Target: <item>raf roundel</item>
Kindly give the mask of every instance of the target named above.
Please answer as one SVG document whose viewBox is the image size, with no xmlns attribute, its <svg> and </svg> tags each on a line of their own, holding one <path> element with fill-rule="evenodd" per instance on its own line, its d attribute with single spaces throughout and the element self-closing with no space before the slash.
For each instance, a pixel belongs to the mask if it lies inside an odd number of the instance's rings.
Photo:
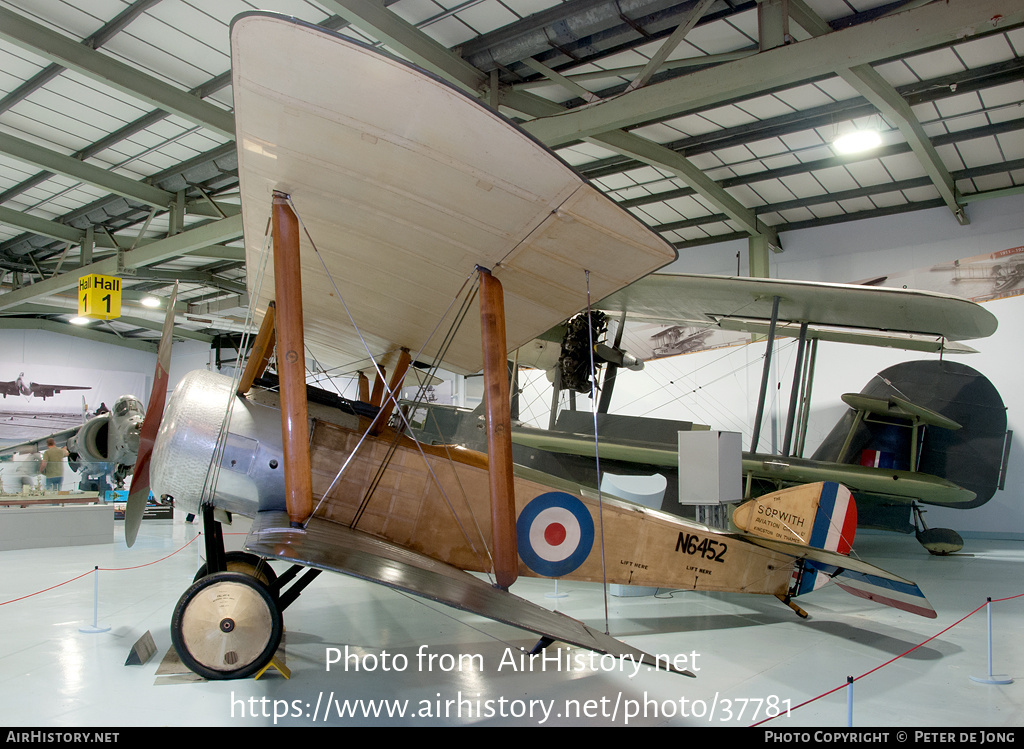
<svg viewBox="0 0 1024 749">
<path fill-rule="evenodd" d="M 594 543 L 594 525 L 589 511 L 578 498 L 563 492 L 550 492 L 540 495 L 530 501 L 519 516 L 517 523 L 518 551 L 523 562 L 536 573 L 548 577 L 560 577 L 577 569 L 589 555 Z"/>
</svg>

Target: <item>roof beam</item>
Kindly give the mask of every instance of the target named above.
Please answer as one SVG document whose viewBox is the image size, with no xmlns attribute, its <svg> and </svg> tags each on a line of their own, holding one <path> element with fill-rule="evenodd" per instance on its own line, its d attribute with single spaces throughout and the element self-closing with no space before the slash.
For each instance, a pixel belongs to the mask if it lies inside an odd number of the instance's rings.
<svg viewBox="0 0 1024 749">
<path fill-rule="evenodd" d="M 189 93 L 147 74 L 136 68 L 94 50 L 62 34 L 32 21 L 9 9 L 0 7 L 0 38 L 136 98 L 188 120 L 229 139 L 234 139 L 234 122 L 232 114 Z"/>
<path fill-rule="evenodd" d="M 153 353 L 157 351 L 158 342 L 131 338 L 124 338 L 111 333 L 107 333 L 81 326 L 77 326 L 45 319 L 33 318 L 1 318 L 0 323 L 0 329 L 43 330 L 64 335 L 70 335 L 89 340 Z"/>
<path fill-rule="evenodd" d="M 82 276 L 94 274 L 113 276 L 128 269 L 138 268 L 161 262 L 209 245 L 234 240 L 242 236 L 242 223 L 241 214 L 207 224 L 143 246 L 137 249 L 87 265 L 16 290 L 0 294 L 0 310 L 8 309 L 30 301 L 75 288 Z M 122 264 L 119 269 L 119 259 Z"/>
<path fill-rule="evenodd" d="M 644 163 L 670 171 L 684 181 L 751 236 L 763 236 L 771 246 L 777 250 L 781 248 L 776 231 L 762 222 L 753 210 L 744 206 L 723 187 L 709 178 L 680 153 L 649 140 L 622 130 L 618 130 L 595 135 L 587 139 L 604 147 Z M 565 110 L 559 105 L 545 99 L 521 92 L 503 91 L 499 99 L 502 104 L 528 115 L 544 116 Z"/>
<path fill-rule="evenodd" d="M 895 124 L 916 155 L 944 201 L 961 225 L 969 223 L 958 196 L 953 179 L 911 108 L 904 98 L 870 64 L 863 64 L 836 71 L 838 75 L 879 110 L 881 115 Z M 831 27 L 802 0 L 788 0 L 789 16 L 814 37 L 821 37 L 832 33 Z"/>
<path fill-rule="evenodd" d="M 974 0 L 969 3 L 935 3 L 762 53 L 737 61 L 646 86 L 610 99 L 525 123 L 524 128 L 547 145 L 554 147 L 604 132 L 668 118 L 735 99 L 755 95 L 769 89 L 794 85 L 806 79 L 834 74 L 838 71 L 912 53 L 1000 27 L 1024 23 L 1024 5 L 1017 0 Z"/>
<path fill-rule="evenodd" d="M 418 29 L 384 7 L 383 3 L 366 0 L 322 0 L 320 5 L 370 34 L 417 65 L 456 84 L 474 94 L 478 94 L 487 81 L 487 76 L 479 70 Z"/>
<path fill-rule="evenodd" d="M 670 36 L 666 39 L 637 76 L 629 83 L 625 90 L 627 92 L 646 85 L 649 80 L 661 67 L 670 55 L 689 33 L 715 0 L 700 0 L 690 10 Z"/>
<path fill-rule="evenodd" d="M 159 208 L 166 208 L 174 199 L 174 194 L 102 168 L 56 152 L 30 142 L 5 133 L 0 133 L 0 152 L 19 160 L 67 177 L 96 186 L 131 200 Z"/>
<path fill-rule="evenodd" d="M 416 63 L 424 66 L 448 80 L 478 93 L 486 78 L 483 73 L 466 63 L 462 58 L 433 41 L 421 31 L 380 5 L 366 0 L 330 0 L 324 4 L 343 17 L 406 54 Z M 777 233 L 758 220 L 754 212 L 746 208 L 682 156 L 641 137 L 623 132 L 610 132 L 594 138 L 601 144 L 649 163 L 664 167 L 681 177 L 751 234 L 766 236 L 771 245 L 778 247 Z M 535 116 L 565 113 L 565 108 L 550 101 L 524 93 L 515 93 L 513 108 Z M 513 101 L 504 91 L 499 98 L 501 104 Z"/>
<path fill-rule="evenodd" d="M 774 249 L 781 249 L 776 231 L 760 221 L 753 210 L 744 206 L 719 184 L 708 177 L 698 168 L 680 154 L 651 141 L 621 130 L 604 133 L 589 139 L 599 144 L 653 166 L 664 168 L 679 177 L 729 218 L 739 225 L 742 230 L 753 236 L 763 236 Z"/>
</svg>

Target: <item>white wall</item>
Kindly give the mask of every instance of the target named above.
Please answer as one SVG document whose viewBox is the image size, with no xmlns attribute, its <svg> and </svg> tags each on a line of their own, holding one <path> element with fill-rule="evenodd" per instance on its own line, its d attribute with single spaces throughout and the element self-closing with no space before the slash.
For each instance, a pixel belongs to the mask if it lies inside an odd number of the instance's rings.
<svg viewBox="0 0 1024 749">
<path fill-rule="evenodd" d="M 0 329 L 0 350 L 5 366 L 23 362 L 27 369 L 29 365 L 75 368 L 86 370 L 110 370 L 142 374 L 145 380 L 144 392 L 133 393 L 147 406 L 156 364 L 156 354 L 46 331 L 7 329 Z M 188 370 L 206 368 L 210 358 L 210 345 L 194 341 L 174 343 L 169 381 L 169 393 Z M 16 478 L 12 467 L 5 476 L 4 490 L 16 490 Z M 0 423 L 0 444 L 12 444 L 25 438 L 7 439 Z M 65 470 L 65 490 L 71 486 L 75 475 L 69 470 Z"/>
<path fill-rule="evenodd" d="M 919 269 L 940 263 L 1024 245 L 1024 195 L 973 203 L 968 210 L 972 224 L 961 228 L 945 208 L 782 234 L 785 251 L 771 257 L 771 277 L 833 282 L 852 282 L 876 276 Z M 699 353 L 652 362 L 643 373 L 620 373 L 612 405 L 614 412 L 698 421 L 714 428 L 751 433 L 760 377 L 763 345 Z M 957 359 L 985 374 L 999 390 L 1008 409 L 1009 428 L 1017 435 L 1012 450 L 1006 488 L 982 507 L 965 511 L 930 508 L 926 520 L 930 527 L 949 526 L 963 533 L 990 533 L 1024 539 L 1024 394 L 1019 376 L 1024 369 L 1024 296 L 984 303 L 1000 322 L 995 336 L 969 343 L 981 353 Z M 858 392 L 876 372 L 892 364 L 931 356 L 867 347 L 822 344 L 819 351 L 807 455 L 811 453 L 846 408 L 838 398 L 843 392 Z M 741 252 L 741 271 L 747 273 L 746 241 L 687 250 L 667 271 L 736 275 L 736 251 Z M 776 349 L 781 376 L 775 413 L 784 422 L 795 348 L 792 342 Z M 772 414 L 767 413 L 760 446 L 766 449 Z"/>
</svg>

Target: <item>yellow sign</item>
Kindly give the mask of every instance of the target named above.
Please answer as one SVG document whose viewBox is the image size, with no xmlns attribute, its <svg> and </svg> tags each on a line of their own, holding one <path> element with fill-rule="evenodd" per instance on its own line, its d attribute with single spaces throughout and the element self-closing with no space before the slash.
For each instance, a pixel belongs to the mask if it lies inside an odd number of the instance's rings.
<svg viewBox="0 0 1024 749">
<path fill-rule="evenodd" d="M 78 314 L 82 317 L 97 319 L 111 319 L 120 317 L 121 311 L 121 279 L 117 277 L 112 277 L 93 274 L 80 278 L 78 292 Z"/>
</svg>

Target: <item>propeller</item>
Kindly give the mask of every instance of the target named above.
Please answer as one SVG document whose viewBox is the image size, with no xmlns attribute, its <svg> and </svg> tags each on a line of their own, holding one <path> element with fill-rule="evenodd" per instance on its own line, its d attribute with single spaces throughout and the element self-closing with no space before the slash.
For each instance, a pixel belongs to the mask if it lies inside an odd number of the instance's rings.
<svg viewBox="0 0 1024 749">
<path fill-rule="evenodd" d="M 144 514 L 150 492 L 150 462 L 155 441 L 162 417 L 167 394 L 172 338 L 177 287 L 176 282 L 167 303 L 167 309 L 159 345 L 154 381 L 145 417 L 139 437 L 139 446 L 125 511 L 125 537 L 128 548 L 133 546 Z"/>
</svg>

